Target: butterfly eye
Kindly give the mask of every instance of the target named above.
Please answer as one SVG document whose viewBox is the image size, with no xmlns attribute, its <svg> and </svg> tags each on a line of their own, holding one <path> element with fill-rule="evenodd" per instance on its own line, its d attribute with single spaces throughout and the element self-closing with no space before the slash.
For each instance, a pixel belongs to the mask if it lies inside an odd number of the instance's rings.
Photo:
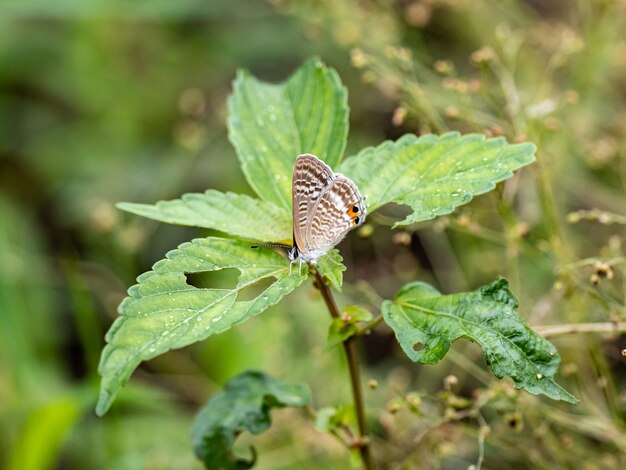
<svg viewBox="0 0 626 470">
<path fill-rule="evenodd" d="M 360 212 L 360 209 L 358 205 L 354 205 L 351 210 L 353 214 L 354 212 L 355 214 Z"/>
</svg>

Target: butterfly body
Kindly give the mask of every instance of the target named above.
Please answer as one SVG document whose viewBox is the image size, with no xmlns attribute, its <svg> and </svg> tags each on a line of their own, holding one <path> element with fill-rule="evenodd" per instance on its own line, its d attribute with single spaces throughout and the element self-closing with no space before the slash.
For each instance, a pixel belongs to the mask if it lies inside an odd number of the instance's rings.
<svg viewBox="0 0 626 470">
<path fill-rule="evenodd" d="M 354 182 L 342 174 L 334 173 L 330 167 L 314 155 L 305 154 L 298 157 L 294 166 L 292 186 L 293 220 L 293 246 L 289 252 L 289 257 L 292 262 L 316 264 L 318 259 L 326 254 L 344 238 L 348 231 L 364 222 L 366 214 L 366 208 L 362 197 Z"/>
</svg>

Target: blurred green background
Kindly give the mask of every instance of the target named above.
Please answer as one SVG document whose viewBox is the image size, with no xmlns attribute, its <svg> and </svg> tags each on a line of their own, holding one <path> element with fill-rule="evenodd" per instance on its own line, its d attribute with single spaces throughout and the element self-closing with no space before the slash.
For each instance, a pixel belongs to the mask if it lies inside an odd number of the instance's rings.
<svg viewBox="0 0 626 470">
<path fill-rule="evenodd" d="M 388 230 L 398 208 L 384 209 L 340 246 L 348 267 L 341 304 L 360 303 L 374 310 L 409 280 L 425 280 L 447 293 L 476 288 L 501 274 L 509 278 L 525 318 L 535 327 L 595 322 L 602 333 L 552 334 L 564 362 L 558 380 L 582 401 L 577 408 L 514 391 L 509 380 L 498 381 L 487 370 L 478 347 L 461 341 L 438 366 L 417 366 L 404 359 L 389 331 L 381 327 L 361 345 L 365 380 L 378 379 L 378 389 L 365 391 L 374 435 L 374 453 L 383 468 L 465 468 L 478 462 L 485 468 L 623 468 L 626 464 L 626 360 L 620 352 L 626 348 L 625 218 L 626 207 L 626 3 L 622 0 L 505 1 L 433 0 L 203 1 L 1 0 L 0 5 L 0 467 L 11 469 L 169 469 L 202 468 L 191 452 L 189 430 L 195 411 L 231 377 L 253 366 L 288 381 L 305 381 L 312 386 L 316 408 L 350 402 L 349 384 L 341 351 L 325 347 L 329 317 L 312 286 L 305 287 L 276 307 L 229 332 L 183 350 L 173 351 L 140 367 L 105 418 L 96 418 L 97 364 L 104 337 L 130 284 L 171 248 L 206 231 L 165 225 L 119 213 L 113 205 L 118 201 L 151 202 L 209 188 L 250 194 L 225 129 L 226 101 L 237 68 L 246 68 L 265 81 L 281 81 L 313 54 L 338 70 L 349 91 L 352 121 L 347 154 L 405 133 L 480 132 L 538 144 L 538 162 L 451 215 L 395 232 Z M 244 436 L 236 449 L 245 454 L 252 441 L 260 452 L 259 469 L 347 468 L 349 455 L 331 436 L 315 431 L 312 421 L 298 412 L 278 411 L 274 428 L 259 438 Z M 467 415 L 450 414 L 450 385 L 457 399 L 469 399 L 481 412 Z"/>
</svg>

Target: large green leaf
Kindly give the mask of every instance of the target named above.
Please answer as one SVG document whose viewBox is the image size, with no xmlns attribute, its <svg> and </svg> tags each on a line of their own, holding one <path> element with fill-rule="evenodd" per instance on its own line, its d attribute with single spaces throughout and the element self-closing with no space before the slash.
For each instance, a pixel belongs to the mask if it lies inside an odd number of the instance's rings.
<svg viewBox="0 0 626 470">
<path fill-rule="evenodd" d="M 529 143 L 519 144 L 507 144 L 503 138 L 486 139 L 484 135 L 478 134 L 463 135 L 453 132 L 441 136 L 427 135 L 418 137 L 409 133 L 396 141 L 387 141 L 376 147 L 366 148 L 358 154 L 347 159 L 340 165 L 339 170 L 354 180 L 363 194 L 367 196 L 366 203 L 370 211 L 390 202 L 411 206 L 413 213 L 396 225 L 404 225 L 433 218 L 453 211 L 455 207 L 469 202 L 473 196 L 484 193 L 494 188 L 496 183 L 510 177 L 513 171 L 534 161 L 535 146 Z"/>
<path fill-rule="evenodd" d="M 237 151 L 243 171 L 250 185 L 262 199 L 272 202 L 289 211 L 291 207 L 291 177 L 296 156 L 303 153 L 313 153 L 331 166 L 336 166 L 342 156 L 347 139 L 348 123 L 347 91 L 334 70 L 328 68 L 318 59 L 311 59 L 283 84 L 270 84 L 259 81 L 245 71 L 240 71 L 233 85 L 233 93 L 228 100 L 229 110 L 228 124 L 230 139 Z"/>
<path fill-rule="evenodd" d="M 275 242 L 290 243 L 292 236 L 291 217 L 285 210 L 277 207 L 269 202 L 233 193 L 224 193 L 214 190 L 208 190 L 204 193 L 192 193 L 183 195 L 182 198 L 169 201 L 160 201 L 153 205 L 149 204 L 121 203 L 116 206 L 121 209 L 142 216 L 168 223 L 208 228 L 218 230 L 240 238 L 265 242 Z"/>
<path fill-rule="evenodd" d="M 209 469 L 236 470 L 250 468 L 254 463 L 254 459 L 250 461 L 239 459 L 232 453 L 231 449 L 237 436 L 246 430 L 254 434 L 260 434 L 271 426 L 271 409 L 281 407 L 303 407 L 311 401 L 309 388 L 303 384 L 287 384 L 279 382 L 259 371 L 247 371 L 232 379 L 225 385 L 224 390 L 211 398 L 197 416 L 192 431 L 192 440 L 195 453 Z"/>
<path fill-rule="evenodd" d="M 141 361 L 153 358 L 171 349 L 180 348 L 226 330 L 277 303 L 306 279 L 306 266 L 299 270 L 296 264 L 291 275 L 288 259 L 267 248 L 251 249 L 250 245 L 239 241 L 210 237 L 185 243 L 167 254 L 167 258 L 155 264 L 152 271 L 145 273 L 138 278 L 139 283 L 129 289 L 128 296 L 119 307 L 120 315 L 106 335 L 107 345 L 103 350 L 99 370 L 102 377 L 100 396 L 96 411 L 100 416 L 106 412 L 115 396 Z M 240 273 L 234 289 L 215 289 L 199 288 L 189 285 L 185 274 L 220 270 L 235 267 Z M 245 290 L 260 281 L 275 279 L 272 283 L 250 300 L 244 300 L 239 297 Z"/>
<path fill-rule="evenodd" d="M 414 361 L 432 365 L 443 358 L 454 341 L 462 337 L 477 343 L 482 349 L 486 360 L 498 378 L 510 375 L 517 388 L 522 388 L 533 394 L 543 394 L 551 398 L 577 404 L 576 399 L 552 380 L 561 361 L 554 346 L 527 326 L 517 312 L 518 302 L 510 292 L 508 282 L 503 278 L 499 278 L 475 291 L 444 296 L 431 286 L 421 282 L 408 284 L 400 290 L 393 301 L 388 300 L 383 303 L 382 308 L 385 322 L 394 330 L 397 339 L 405 353 Z"/>
</svg>

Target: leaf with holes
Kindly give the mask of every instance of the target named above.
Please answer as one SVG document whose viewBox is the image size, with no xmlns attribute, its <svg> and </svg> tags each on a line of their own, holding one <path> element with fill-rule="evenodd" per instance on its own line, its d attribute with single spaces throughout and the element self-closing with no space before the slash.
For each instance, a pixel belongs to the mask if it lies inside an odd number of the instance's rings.
<svg viewBox="0 0 626 470">
<path fill-rule="evenodd" d="M 214 229 L 243 239 L 269 243 L 290 243 L 292 238 L 291 217 L 286 211 L 268 202 L 243 195 L 232 193 L 224 193 L 214 190 L 208 190 L 204 193 L 192 193 L 183 195 L 180 199 L 158 202 L 154 205 L 148 204 L 121 203 L 116 206 L 123 210 L 152 219 L 174 224 L 193 226 Z"/>
<path fill-rule="evenodd" d="M 421 282 L 408 284 L 400 290 L 393 301 L 388 300 L 383 303 L 382 310 L 385 322 L 394 330 L 397 339 L 405 353 L 414 361 L 426 364 L 434 364 L 443 358 L 453 342 L 459 338 L 466 338 L 479 345 L 482 349 L 486 360 L 498 378 L 510 375 L 517 388 L 522 388 L 533 394 L 543 394 L 551 398 L 574 404 L 578 401 L 554 381 L 553 377 L 560 363 L 560 357 L 552 344 L 529 328 L 517 312 L 518 303 L 510 291 L 508 283 L 504 278 L 499 278 L 473 292 L 443 295 L 431 286 Z"/>
<path fill-rule="evenodd" d="M 260 434 L 271 426 L 271 408 L 296 407 L 306 406 L 311 400 L 309 388 L 303 384 L 289 384 L 280 382 L 259 371 L 247 371 L 232 379 L 225 385 L 224 390 L 211 398 L 197 416 L 192 429 L 192 440 L 195 453 L 205 464 L 208 469 L 236 470 L 249 468 L 256 462 L 237 458 L 232 451 L 232 447 L 238 435 L 247 430 L 253 434 Z"/>
<path fill-rule="evenodd" d="M 228 101 L 229 113 L 228 117 L 229 137 L 236 150 L 244 173 L 250 185 L 263 200 L 271 202 L 291 212 L 291 177 L 296 156 L 303 153 L 313 153 L 334 168 L 340 160 L 346 145 L 348 126 L 347 92 L 335 71 L 326 67 L 319 59 L 310 59 L 284 83 L 272 84 L 261 82 L 245 71 L 240 71 L 233 85 L 233 92 Z"/>
<path fill-rule="evenodd" d="M 340 165 L 339 170 L 354 180 L 363 195 L 367 195 L 367 205 L 370 212 L 383 205 L 391 202 L 410 206 L 413 211 L 407 218 L 395 225 L 406 225 L 452 212 L 454 208 L 470 201 L 474 195 L 482 194 L 494 188 L 495 184 L 512 176 L 513 171 L 534 161 L 535 146 L 529 143 L 519 144 L 509 144 L 502 138 L 487 139 L 484 135 L 476 134 L 463 135 L 453 132 L 441 136 L 427 135 L 422 136 L 406 135 L 394 142 L 387 141 L 377 147 L 366 148 L 358 154 L 348 158 Z"/>
<path fill-rule="evenodd" d="M 152 271 L 145 273 L 138 278 L 139 283 L 129 289 L 128 296 L 119 307 L 120 315 L 106 335 L 107 344 L 102 353 L 99 371 L 102 377 L 101 390 L 96 412 L 100 415 L 105 413 L 120 389 L 141 362 L 155 357 L 171 349 L 180 348 L 221 332 L 262 312 L 267 308 L 277 303 L 306 279 L 305 265 L 299 272 L 297 265 L 291 274 L 288 259 L 267 248 L 251 249 L 249 244 L 240 241 L 209 237 L 182 244 L 175 250 L 168 253 L 166 258 L 155 264 Z M 236 287 L 232 289 L 196 288 L 188 284 L 186 274 L 222 270 L 232 268 L 240 271 Z M 256 284 L 268 280 L 273 282 L 251 299 L 245 300 L 243 294 Z"/>
</svg>

